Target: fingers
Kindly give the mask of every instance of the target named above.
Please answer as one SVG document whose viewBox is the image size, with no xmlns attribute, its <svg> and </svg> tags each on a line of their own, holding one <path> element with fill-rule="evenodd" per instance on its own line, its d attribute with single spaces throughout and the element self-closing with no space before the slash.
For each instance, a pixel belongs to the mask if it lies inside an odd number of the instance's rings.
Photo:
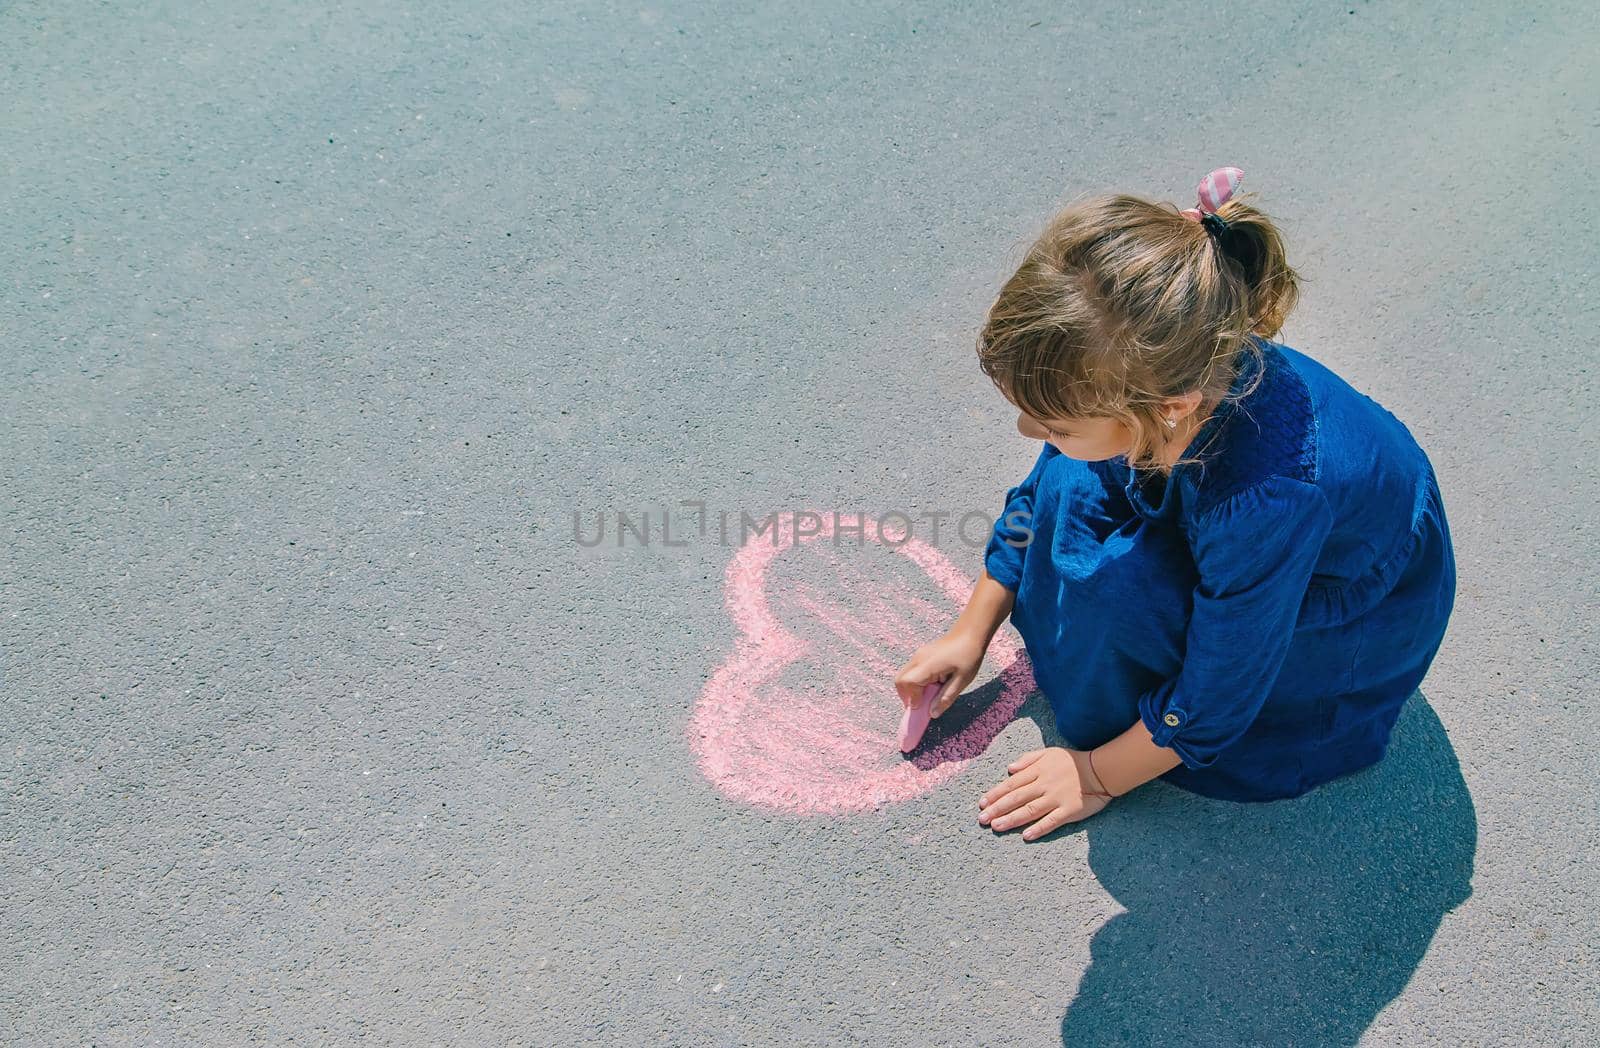
<svg viewBox="0 0 1600 1048">
<path fill-rule="evenodd" d="M 980 799 L 980 808 L 987 808 L 1001 797 L 1014 790 L 1036 781 L 1037 773 L 1030 771 L 1025 771 L 1020 773 L 1012 775 L 985 793 Z"/>
<path fill-rule="evenodd" d="M 919 648 L 895 675 L 895 687 L 904 707 L 913 708 L 921 699 L 924 688 L 932 682 L 939 682 L 942 686 L 930 704 L 929 716 L 937 718 L 952 706 L 975 677 L 982 662 L 983 652 L 976 635 L 953 630 Z"/>
<path fill-rule="evenodd" d="M 1044 792 L 1042 788 L 1029 788 L 1026 802 L 1014 807 L 1010 811 L 990 817 L 988 823 L 991 829 L 1002 832 L 1034 821 L 1049 812 L 1054 804 L 1043 796 Z M 1011 798 L 1004 798 L 1000 804 L 1005 804 Z M 980 815 L 980 823 L 984 819 Z"/>
<path fill-rule="evenodd" d="M 1008 765 L 1008 771 L 1015 772 L 1030 765 L 1041 756 L 1046 750 L 1041 748 L 1024 753 L 1015 761 Z"/>
<path fill-rule="evenodd" d="M 1024 810 L 1041 799 L 1045 791 L 1042 785 L 1033 782 L 1029 782 L 1003 795 L 983 810 L 979 817 L 980 824 L 989 825 L 996 829 L 1004 829 L 1022 822 L 1031 821 L 1032 817 L 1018 819 L 1019 808 Z M 1001 824 L 1007 820 L 1012 820 L 1006 825 Z"/>
<path fill-rule="evenodd" d="M 1036 840 L 1059 828 L 1071 820 L 1072 814 L 1067 808 L 1059 807 L 1023 831 L 1022 838 L 1026 841 Z"/>
<path fill-rule="evenodd" d="M 894 681 L 896 690 L 904 706 L 909 708 L 915 705 L 927 683 L 937 678 L 938 674 L 929 672 L 930 667 L 920 663 L 917 659 L 913 658 L 898 671 Z"/>
<path fill-rule="evenodd" d="M 972 676 L 956 671 L 952 671 L 951 675 L 946 681 L 943 689 L 934 701 L 931 712 L 932 718 L 938 718 L 954 704 L 971 681 Z"/>
</svg>

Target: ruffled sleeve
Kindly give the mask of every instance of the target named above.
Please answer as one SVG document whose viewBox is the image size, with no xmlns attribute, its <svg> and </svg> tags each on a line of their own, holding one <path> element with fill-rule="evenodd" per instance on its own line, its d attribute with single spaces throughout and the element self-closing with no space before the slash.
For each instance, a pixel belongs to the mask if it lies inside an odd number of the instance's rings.
<svg viewBox="0 0 1600 1048">
<path fill-rule="evenodd" d="M 1014 593 L 1020 584 L 1024 554 L 1033 538 L 1033 497 L 1041 475 L 1049 461 L 1061 452 L 1055 445 L 1045 442 L 1035 463 L 1027 476 L 1017 485 L 1008 490 L 1002 512 L 995 522 L 985 551 L 984 562 L 989 575 Z"/>
<path fill-rule="evenodd" d="M 1248 729 L 1274 685 L 1286 655 L 1308 584 L 1334 518 L 1330 505 L 1316 484 L 1275 475 L 1221 501 L 1194 520 L 1193 552 L 1200 579 L 1194 591 L 1182 668 L 1179 674 L 1139 697 L 1140 716 L 1156 744 L 1173 749 L 1189 768 L 1204 768 Z"/>
</svg>

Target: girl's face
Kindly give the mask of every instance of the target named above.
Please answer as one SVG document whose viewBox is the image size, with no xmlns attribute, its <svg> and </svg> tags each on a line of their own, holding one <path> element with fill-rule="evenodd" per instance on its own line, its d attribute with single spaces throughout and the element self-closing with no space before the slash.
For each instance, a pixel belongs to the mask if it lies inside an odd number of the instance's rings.
<svg viewBox="0 0 1600 1048">
<path fill-rule="evenodd" d="M 1068 419 L 1040 419 L 1020 411 L 1016 425 L 1020 434 L 1034 440 L 1048 441 L 1070 458 L 1089 461 L 1106 460 L 1129 452 L 1132 445 L 1132 434 L 1126 425 L 1117 420 L 1105 417 L 1088 417 Z"/>
</svg>

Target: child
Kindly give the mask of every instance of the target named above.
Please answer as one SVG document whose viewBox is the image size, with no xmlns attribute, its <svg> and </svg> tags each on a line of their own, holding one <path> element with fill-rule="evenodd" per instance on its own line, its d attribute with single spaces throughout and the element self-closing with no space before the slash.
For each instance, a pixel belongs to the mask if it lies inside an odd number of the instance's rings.
<svg viewBox="0 0 1600 1048">
<path fill-rule="evenodd" d="M 976 675 L 989 641 L 1008 614 L 1024 641 L 1038 682 L 1070 747 L 1031 750 L 1008 767 L 1011 775 L 981 798 L 979 822 L 1000 831 L 1025 826 L 1028 841 L 1091 814 L 1152 777 L 1209 797 L 1250 802 L 1292 797 L 1380 760 L 1403 702 L 1419 686 L 1441 644 L 1455 596 L 1455 564 L 1442 499 L 1430 462 L 1401 421 L 1314 359 L 1272 339 L 1296 301 L 1299 277 L 1286 261 L 1281 234 L 1264 214 L 1233 196 L 1243 172 L 1229 166 L 1206 175 L 1194 210 L 1118 194 L 1079 200 L 1056 215 L 994 301 L 979 341 L 980 365 L 1019 413 L 1019 433 L 1045 444 L 1027 477 L 1010 491 L 986 550 L 983 575 L 951 631 L 918 650 L 895 678 L 903 702 L 914 703 L 927 682 L 943 680 L 933 715 L 942 714 Z"/>
</svg>

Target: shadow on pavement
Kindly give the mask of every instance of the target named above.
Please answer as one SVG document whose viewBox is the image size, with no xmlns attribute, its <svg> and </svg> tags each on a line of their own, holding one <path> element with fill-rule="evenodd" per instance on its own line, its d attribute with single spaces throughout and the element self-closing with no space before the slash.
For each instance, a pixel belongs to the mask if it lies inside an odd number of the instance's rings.
<svg viewBox="0 0 1600 1048">
<path fill-rule="evenodd" d="M 1447 734 L 1419 691 L 1403 706 L 1384 760 L 1293 799 L 1258 803 L 1217 802 L 1156 781 L 1081 824 L 1058 831 L 1087 833 L 1090 865 L 1100 882 L 1126 910 L 1106 923 L 1092 939 L 1091 960 L 1061 1023 L 1065 1045 L 1355 1045 L 1380 1011 L 1396 997 L 1416 970 L 1445 914 L 1469 898 L 1477 834 L 1474 808 Z M 1021 712 L 1041 723 L 1047 745 L 1060 745 L 1048 707 L 1036 693 Z"/>
</svg>

